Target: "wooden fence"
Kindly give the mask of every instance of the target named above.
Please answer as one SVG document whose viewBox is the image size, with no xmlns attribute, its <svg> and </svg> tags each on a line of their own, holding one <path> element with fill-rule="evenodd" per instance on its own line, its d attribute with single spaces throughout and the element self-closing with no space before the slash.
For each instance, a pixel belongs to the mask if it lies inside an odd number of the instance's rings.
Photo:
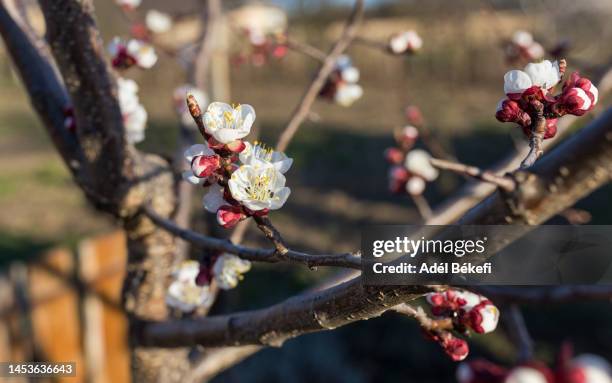
<svg viewBox="0 0 612 383">
<path fill-rule="evenodd" d="M 126 261 L 125 236 L 121 231 L 82 241 L 75 252 L 65 249 L 55 249 L 42 254 L 34 263 L 13 263 L 5 274 L 0 274 L 0 361 L 29 361 L 76 362 L 77 377 L 54 380 L 61 382 L 121 383 L 130 381 L 129 354 L 127 340 L 127 321 L 120 304 L 120 296 Z M 21 382 L 10 378 L 9 382 Z"/>
</svg>

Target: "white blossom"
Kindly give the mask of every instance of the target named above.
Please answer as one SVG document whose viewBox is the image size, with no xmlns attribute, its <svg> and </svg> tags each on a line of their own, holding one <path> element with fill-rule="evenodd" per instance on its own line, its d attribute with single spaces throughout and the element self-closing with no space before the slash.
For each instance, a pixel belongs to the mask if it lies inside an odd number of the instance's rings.
<svg viewBox="0 0 612 383">
<path fill-rule="evenodd" d="M 285 154 L 266 147 L 258 142 L 251 144 L 245 141 L 245 149 L 239 154 L 239 158 L 242 164 L 256 166 L 254 165 L 264 166 L 269 163 L 276 168 L 281 173 L 286 173 L 293 163 L 293 159 L 289 158 Z"/>
<path fill-rule="evenodd" d="M 238 139 L 243 138 L 249 134 L 256 116 L 253 108 L 249 105 L 245 104 L 234 107 L 221 102 L 214 102 L 209 104 L 204 116 L 204 123 L 206 128 L 206 132 L 210 134 L 219 142 L 227 144 Z"/>
<path fill-rule="evenodd" d="M 534 368 L 528 367 L 519 367 L 514 369 L 513 369 L 505 379 L 503 383 L 548 383 L 548 381 L 543 373 Z"/>
<path fill-rule="evenodd" d="M 253 165 L 243 165 L 233 172 L 229 181 L 229 187 L 232 197 L 251 210 L 256 211 L 267 209 L 273 210 L 278 209 L 285 203 L 290 193 L 290 189 L 285 186 L 286 180 L 284 175 L 274 166 L 270 164 L 262 165 L 257 164 Z"/>
<path fill-rule="evenodd" d="M 251 262 L 242 259 L 232 254 L 223 253 L 216 261 L 213 267 L 213 272 L 214 278 L 220 288 L 226 290 L 231 289 L 237 286 L 238 282 L 242 279 L 242 275 L 250 270 L 251 266 Z"/>
<path fill-rule="evenodd" d="M 410 172 L 419 176 L 430 182 L 435 180 L 438 176 L 439 173 L 437 169 L 431 165 L 430 161 L 432 156 L 424 150 L 420 149 L 416 149 L 410 151 L 406 156 L 404 164 L 405 168 Z"/>
<path fill-rule="evenodd" d="M 359 81 L 360 76 L 360 72 L 357 68 L 353 66 L 349 66 L 341 70 L 341 72 L 340 72 L 342 80 L 348 83 L 355 83 Z"/>
<path fill-rule="evenodd" d="M 145 19 L 145 23 L 148 29 L 154 33 L 162 33 L 166 32 L 171 29 L 173 22 L 171 16 L 163 12 L 153 9 L 147 12 Z"/>
<path fill-rule="evenodd" d="M 134 9 L 138 7 L 141 4 L 142 0 L 115 0 L 118 5 L 129 9 Z"/>
<path fill-rule="evenodd" d="M 558 62 L 552 62 L 548 60 L 537 63 L 530 63 L 526 65 L 523 71 L 519 70 L 511 70 L 504 75 L 504 92 L 507 94 L 520 94 L 534 85 L 546 90 L 556 85 L 560 80 L 560 76 Z"/>
<path fill-rule="evenodd" d="M 513 34 L 512 38 L 512 42 L 517 45 L 523 47 L 527 47 L 531 46 L 534 41 L 532 34 L 526 31 L 522 30 L 518 30 Z"/>
<path fill-rule="evenodd" d="M 146 127 L 147 117 L 147 113 L 145 109 L 140 103 L 138 96 L 138 85 L 132 79 L 117 78 L 118 92 L 118 99 L 123 118 L 127 141 L 133 144 L 144 140 L 144 131 Z"/>
<path fill-rule="evenodd" d="M 128 41 L 126 48 L 129 55 L 135 59 L 138 66 L 145 69 L 149 69 L 157 62 L 158 58 L 156 53 L 154 47 L 150 44 L 141 40 L 136 39 L 132 39 Z"/>
<path fill-rule="evenodd" d="M 411 177 L 406 183 L 406 191 L 411 195 L 415 196 L 420 195 L 424 192 L 426 185 L 426 183 L 424 179 L 420 177 L 416 176 L 415 177 Z"/>
<path fill-rule="evenodd" d="M 213 304 L 214 297 L 208 285 L 200 286 L 196 285 L 196 278 L 200 269 L 198 261 L 191 260 L 183 262 L 173 274 L 174 279 L 168 288 L 166 295 L 166 302 L 168 306 L 175 308 L 183 312 L 190 312 L 194 310 L 198 307 L 209 307 Z"/>
<path fill-rule="evenodd" d="M 422 48 L 423 42 L 421 37 L 413 30 L 409 30 L 393 35 L 389 40 L 389 48 L 393 54 L 402 54 L 408 51 L 416 51 Z"/>
<path fill-rule="evenodd" d="M 608 383 L 612 382 L 610 375 L 612 371 L 610 364 L 603 358 L 597 355 L 591 354 L 581 354 L 573 359 L 571 362 L 572 367 L 581 370 L 584 376 L 584 381 L 587 383 Z"/>
<path fill-rule="evenodd" d="M 336 91 L 334 95 L 334 101 L 338 104 L 345 107 L 349 107 L 363 95 L 363 90 L 361 86 L 357 84 L 347 83 L 339 83 L 337 87 Z"/>
</svg>

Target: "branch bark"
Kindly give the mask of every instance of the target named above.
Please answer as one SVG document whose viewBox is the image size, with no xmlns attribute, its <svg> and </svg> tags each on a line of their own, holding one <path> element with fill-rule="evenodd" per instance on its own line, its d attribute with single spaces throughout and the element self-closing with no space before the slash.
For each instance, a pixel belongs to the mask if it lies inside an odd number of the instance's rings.
<svg viewBox="0 0 612 383">
<path fill-rule="evenodd" d="M 115 83 L 103 54 L 104 48 L 95 23 L 93 12 L 93 4 L 91 0 L 41 0 L 40 4 L 44 15 L 47 28 L 47 39 L 64 80 L 74 108 L 77 126 L 77 136 L 85 158 L 84 166 L 88 174 L 88 196 L 100 207 L 115 214 L 119 213 L 119 207 L 127 192 L 126 188 L 132 175 L 132 159 L 128 157 L 121 112 L 116 97 Z"/>
</svg>

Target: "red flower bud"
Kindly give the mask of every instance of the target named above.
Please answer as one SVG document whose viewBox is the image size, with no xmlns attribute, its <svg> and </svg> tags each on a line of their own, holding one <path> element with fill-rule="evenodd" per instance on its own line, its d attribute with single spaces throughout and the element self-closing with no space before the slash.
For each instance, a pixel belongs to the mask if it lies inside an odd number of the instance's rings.
<svg viewBox="0 0 612 383">
<path fill-rule="evenodd" d="M 224 205 L 218 209 L 217 214 L 217 222 L 225 228 L 230 228 L 236 225 L 240 221 L 246 217 L 242 210 L 243 209 L 239 206 Z"/>
<path fill-rule="evenodd" d="M 405 115 L 407 122 L 413 125 L 420 126 L 424 125 L 424 119 L 422 114 L 420 110 L 417 106 L 413 105 L 410 105 L 405 108 Z"/>
<path fill-rule="evenodd" d="M 530 116 L 526 112 L 522 110 L 517 102 L 512 100 L 504 99 L 499 102 L 497 107 L 496 118 L 501 122 L 515 122 L 522 126 L 528 126 L 531 124 L 531 120 Z"/>
<path fill-rule="evenodd" d="M 226 148 L 233 153 L 239 153 L 243 151 L 246 147 L 245 143 L 241 140 L 236 140 L 226 144 Z"/>
<path fill-rule="evenodd" d="M 454 337 L 451 333 L 445 333 L 440 343 L 444 349 L 446 353 L 452 360 L 456 361 L 460 361 L 466 358 L 469 353 L 469 347 L 466 341 L 462 339 Z"/>
<path fill-rule="evenodd" d="M 204 156 L 198 156 L 194 157 L 191 164 L 191 168 L 194 175 L 199 178 L 206 178 L 213 174 L 216 170 L 220 168 L 220 156 L 216 155 Z"/>
<path fill-rule="evenodd" d="M 411 174 L 402 166 L 396 165 L 391 168 L 389 174 L 389 187 L 392 193 L 405 193 L 405 185 L 407 181 Z"/>
<path fill-rule="evenodd" d="M 583 88 L 577 87 L 569 87 L 564 89 L 563 93 L 559 96 L 558 103 L 556 107 L 568 114 L 572 114 L 578 116 L 580 116 L 584 114 L 592 108 L 592 104 L 593 96 L 588 94 Z M 587 84 L 583 84 L 586 86 L 591 86 Z M 585 80 L 589 83 L 591 81 Z"/>
<path fill-rule="evenodd" d="M 404 160 L 405 155 L 404 154 L 401 150 L 395 147 L 390 147 L 385 150 L 384 154 L 385 158 L 388 162 L 392 164 L 397 165 L 401 164 Z"/>
</svg>

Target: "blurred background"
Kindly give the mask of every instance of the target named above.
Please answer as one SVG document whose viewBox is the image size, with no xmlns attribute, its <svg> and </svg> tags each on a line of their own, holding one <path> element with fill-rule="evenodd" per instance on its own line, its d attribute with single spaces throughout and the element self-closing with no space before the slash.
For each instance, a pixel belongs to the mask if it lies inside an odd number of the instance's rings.
<svg viewBox="0 0 612 383">
<path fill-rule="evenodd" d="M 462 162 L 487 167 L 525 142 L 517 128 L 495 121 L 495 106 L 503 94 L 503 74 L 513 67 L 506 62 L 502 45 L 519 28 L 530 32 L 548 49 L 568 41 L 568 68 L 590 75 L 612 60 L 612 2 L 607 0 L 510 1 L 476 0 L 442 1 L 367 1 L 366 19 L 358 35 L 382 42 L 395 32 L 413 28 L 424 39 L 423 49 L 416 55 L 402 58 L 356 43 L 347 50 L 360 72 L 364 96 L 349 108 L 317 100 L 311 119 L 304 124 L 287 151 L 295 163 L 287 176 L 292 192 L 288 204 L 272 217 L 291 247 L 317 252 L 357 250 L 360 226 L 367 224 L 419 223 L 420 217 L 409 197 L 391 195 L 388 189 L 388 166 L 383 157 L 384 149 L 393 145 L 393 130 L 406 124 L 404 109 L 409 103 L 421 108 L 427 125 L 441 145 Z M 94 212 L 77 189 L 33 111 L 2 44 L 0 54 L 0 361 L 39 360 L 77 361 L 89 375 L 89 382 L 125 382 L 128 372 L 125 320 L 118 305 L 125 258 L 123 239 L 110 218 Z M 263 350 L 215 378 L 215 382 L 303 381 L 346 382 L 396 381 L 413 382 L 453 382 L 455 367 L 436 344 L 423 338 L 416 322 L 387 313 L 382 318 L 288 341 L 282 348 Z M 233 60 L 249 48 L 243 35 L 230 31 L 225 55 L 230 101 L 251 104 L 257 112 L 256 126 L 262 141 L 273 144 L 319 64 L 296 51 L 258 66 Z M 579 352 L 597 353 L 612 361 L 612 307 L 607 303 L 525 306 L 526 323 L 536 343 L 536 355 L 546 362 L 554 362 L 561 341 L 571 340 Z M 178 132 L 178 121 L 172 101 L 173 89 L 186 82 L 186 71 L 175 58 L 160 51 L 158 64 L 148 72 L 132 69 L 126 74 L 140 85 L 140 100 L 149 113 L 147 139 L 138 147 L 172 157 Z M 237 289 L 222 293 L 212 313 L 258 308 L 277 302 L 311 286 L 335 272 L 257 263 Z M 270 2 L 288 12 L 290 36 L 326 51 L 339 34 L 351 7 L 351 1 L 277 1 Z M 181 15 L 181 29 L 164 40 L 169 45 L 199 34 L 200 1 L 144 0 L 141 8 Z M 515 349 L 501 327 L 491 335 L 472 338 L 472 353 L 509 366 L 515 358 Z M 130 27 L 113 1 L 94 1 L 103 38 L 108 42 L 114 35 L 127 36 Z M 577 207 L 591 213 L 591 224 L 612 224 L 612 189 L 609 185 L 580 202 Z M 437 183 L 428 186 L 425 196 L 432 207 L 454 192 L 464 180 L 444 173 Z M 196 228 L 205 231 L 207 219 L 197 197 L 194 203 Z M 247 1 L 223 1 L 229 20 Z M 262 244 L 259 232 L 250 230 L 245 241 L 253 245 Z M 575 130 L 587 123 L 596 113 L 580 118 Z M 599 112 L 610 105 L 609 97 L 599 102 Z"/>
</svg>

